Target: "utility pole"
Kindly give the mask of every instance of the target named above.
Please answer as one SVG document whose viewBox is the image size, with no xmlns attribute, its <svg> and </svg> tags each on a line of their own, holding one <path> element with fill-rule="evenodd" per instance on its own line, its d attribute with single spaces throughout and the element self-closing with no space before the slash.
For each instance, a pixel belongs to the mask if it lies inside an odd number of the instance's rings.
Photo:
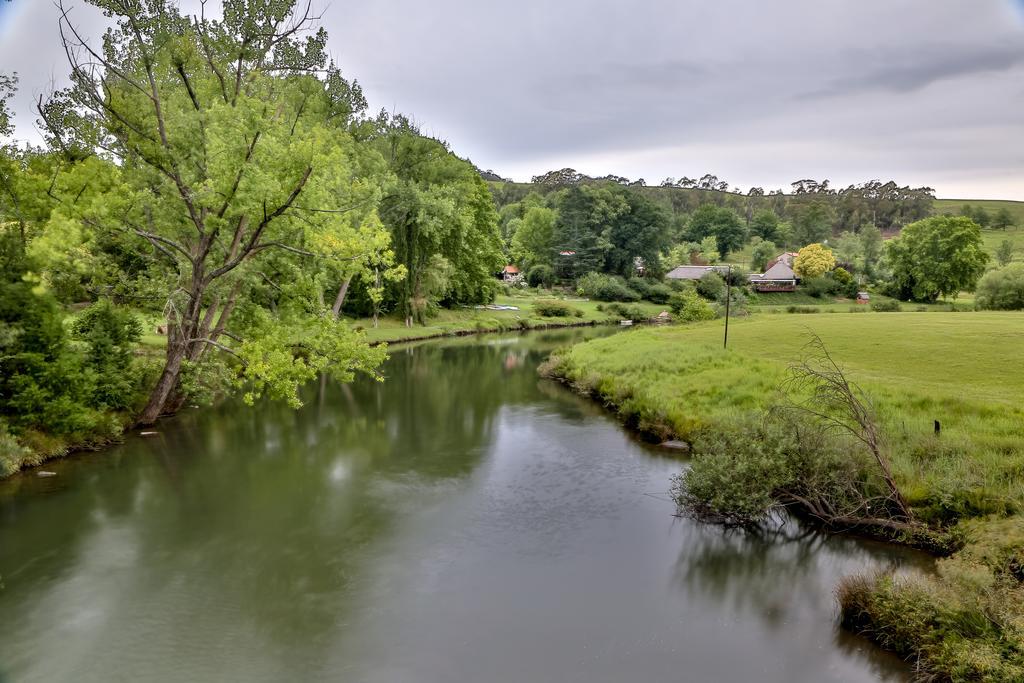
<svg viewBox="0 0 1024 683">
<path fill-rule="evenodd" d="M 726 309 L 724 334 L 723 349 L 727 349 L 729 319 L 731 299 L 731 264 L 729 264 L 727 274 L 727 290 Z"/>
</svg>

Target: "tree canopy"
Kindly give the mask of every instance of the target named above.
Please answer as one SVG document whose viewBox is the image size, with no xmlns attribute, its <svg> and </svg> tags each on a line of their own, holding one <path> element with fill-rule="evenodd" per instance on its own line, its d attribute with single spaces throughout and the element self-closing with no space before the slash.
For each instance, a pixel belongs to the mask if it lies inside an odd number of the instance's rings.
<svg viewBox="0 0 1024 683">
<path fill-rule="evenodd" d="M 892 271 L 892 292 L 904 300 L 934 301 L 940 297 L 956 296 L 961 290 L 972 290 L 984 271 L 989 258 L 983 247 L 980 226 L 970 218 L 957 216 L 937 216 L 913 223 L 904 228 L 900 235 L 886 244 L 886 259 Z"/>
</svg>

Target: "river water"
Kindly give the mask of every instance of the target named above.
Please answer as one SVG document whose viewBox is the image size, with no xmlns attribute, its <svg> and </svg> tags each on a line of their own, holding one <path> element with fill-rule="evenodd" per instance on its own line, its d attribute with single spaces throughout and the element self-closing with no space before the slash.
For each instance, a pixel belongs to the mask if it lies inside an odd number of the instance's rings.
<svg viewBox="0 0 1024 683">
<path fill-rule="evenodd" d="M 806 532 L 793 522 L 768 535 L 733 532 L 675 517 L 668 480 L 686 464 L 639 442 L 593 404 L 536 375 L 536 366 L 551 349 L 602 330 L 564 330 L 518 337 L 479 337 L 396 347 L 384 369 L 386 381 L 310 387 L 298 412 L 272 404 L 192 410 L 160 423 L 154 436 L 133 435 L 117 448 L 49 464 L 57 476 L 43 479 L 30 472 L 0 484 L 0 682 L 68 681 L 337 681 L 358 683 L 651 682 L 906 681 L 907 665 L 837 628 L 833 586 L 845 573 L 919 563 L 917 555 L 880 544 Z"/>
</svg>

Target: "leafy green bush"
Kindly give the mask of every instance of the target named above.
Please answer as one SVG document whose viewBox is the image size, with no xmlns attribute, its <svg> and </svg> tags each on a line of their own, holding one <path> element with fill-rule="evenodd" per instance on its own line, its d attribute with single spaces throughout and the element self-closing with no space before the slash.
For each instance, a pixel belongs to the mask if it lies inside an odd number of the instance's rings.
<svg viewBox="0 0 1024 683">
<path fill-rule="evenodd" d="M 898 312 L 902 311 L 902 307 L 898 301 L 876 301 L 871 304 L 871 310 L 875 312 Z"/>
<path fill-rule="evenodd" d="M 534 312 L 543 317 L 583 317 L 583 311 L 562 301 L 554 300 L 538 300 L 534 305 Z"/>
<path fill-rule="evenodd" d="M 657 283 L 650 286 L 645 294 L 644 298 L 653 303 L 660 304 L 667 304 L 670 298 L 673 294 L 673 290 L 667 285 L 661 283 Z"/>
<path fill-rule="evenodd" d="M 683 322 L 695 322 L 714 319 L 717 315 L 711 305 L 694 291 L 686 291 L 673 294 L 669 301 L 670 308 L 677 319 Z"/>
<path fill-rule="evenodd" d="M 635 302 L 640 300 L 640 295 L 628 287 L 621 278 L 595 272 L 591 272 L 579 278 L 577 282 L 577 288 L 580 294 L 596 300 L 603 301 Z"/>
<path fill-rule="evenodd" d="M 807 295 L 817 298 L 824 298 L 836 293 L 837 283 L 833 280 L 824 276 L 817 277 L 806 277 L 801 280 L 801 287 Z"/>
<path fill-rule="evenodd" d="M 604 312 L 614 315 L 623 320 L 641 321 L 647 319 L 648 315 L 641 307 L 627 305 L 620 303 L 609 303 L 604 308 Z"/>
<path fill-rule="evenodd" d="M 1024 263 L 1016 263 L 988 273 L 979 281 L 976 292 L 976 300 L 979 308 L 994 310 L 1024 310 Z"/>
<path fill-rule="evenodd" d="M 140 340 L 142 332 L 141 322 L 131 312 L 116 308 L 109 300 L 101 300 L 88 308 L 75 319 L 71 327 L 72 337 L 88 344 L 84 364 L 94 374 L 92 396 L 94 406 L 101 409 L 125 409 L 131 406 L 137 386 L 135 375 L 132 371 L 132 346 Z"/>
<path fill-rule="evenodd" d="M 725 279 L 716 272 L 708 272 L 697 281 L 696 286 L 697 293 L 708 300 L 718 300 L 723 296 L 726 289 Z"/>
<path fill-rule="evenodd" d="M 815 314 L 820 312 L 819 308 L 811 306 L 805 306 L 791 305 L 786 308 L 787 313 L 798 314 Z"/>
</svg>

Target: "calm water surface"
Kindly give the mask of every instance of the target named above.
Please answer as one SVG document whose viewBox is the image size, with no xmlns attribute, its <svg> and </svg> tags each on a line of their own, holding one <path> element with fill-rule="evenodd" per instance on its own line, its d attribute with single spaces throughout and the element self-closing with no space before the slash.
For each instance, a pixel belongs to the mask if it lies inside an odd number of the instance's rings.
<svg viewBox="0 0 1024 683">
<path fill-rule="evenodd" d="M 112 451 L 50 464 L 57 477 L 42 479 L 31 473 L 0 484 L 0 682 L 48 681 L 329 681 L 383 683 L 754 681 L 758 683 L 906 680 L 906 666 L 836 627 L 833 589 L 838 578 L 853 571 L 919 562 L 915 555 L 877 544 L 805 533 L 793 524 L 770 536 L 731 532 L 676 517 L 665 492 L 683 464 L 637 442 L 596 407 L 536 375 L 536 365 L 553 348 L 598 331 L 577 330 L 520 337 L 463 339 L 395 349 L 384 370 L 388 381 L 310 387 L 302 411 L 271 405 L 192 411 L 158 425 L 158 436 L 133 436 Z"/>
</svg>

